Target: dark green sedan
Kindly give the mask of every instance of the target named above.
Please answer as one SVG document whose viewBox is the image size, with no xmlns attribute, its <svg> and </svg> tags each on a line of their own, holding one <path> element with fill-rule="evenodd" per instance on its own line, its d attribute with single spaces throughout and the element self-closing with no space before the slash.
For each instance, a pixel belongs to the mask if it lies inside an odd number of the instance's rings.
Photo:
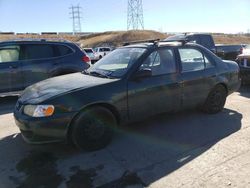
<svg viewBox="0 0 250 188">
<path fill-rule="evenodd" d="M 227 96 L 238 89 L 240 85 L 239 70 L 237 63 L 230 61 L 223 61 L 205 48 L 196 44 L 180 42 L 150 42 L 130 45 L 119 48 L 106 56 L 85 72 L 66 75 L 53 78 L 40 82 L 29 87 L 23 92 L 18 101 L 15 108 L 14 115 L 16 122 L 25 140 L 30 143 L 45 143 L 69 140 L 77 146 L 87 150 L 94 150 L 102 148 L 111 141 L 114 130 L 118 127 L 129 122 L 142 120 L 147 117 L 162 113 L 175 112 L 185 109 L 196 108 L 201 109 L 205 112 L 210 113 L 218 113 L 223 109 Z"/>
</svg>

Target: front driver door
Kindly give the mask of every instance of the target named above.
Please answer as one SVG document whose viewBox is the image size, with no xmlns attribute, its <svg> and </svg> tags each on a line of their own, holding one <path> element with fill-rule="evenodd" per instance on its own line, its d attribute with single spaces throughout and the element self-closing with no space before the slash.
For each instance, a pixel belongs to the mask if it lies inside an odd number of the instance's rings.
<svg viewBox="0 0 250 188">
<path fill-rule="evenodd" d="M 178 83 L 179 79 L 179 75 L 177 72 L 175 58 L 173 50 L 165 48 L 157 51 L 152 52 L 139 68 L 139 69 L 148 68 L 152 69 L 152 75 L 153 76 L 139 79 L 135 79 L 131 78 L 128 82 L 128 100 L 129 116 L 131 121 L 136 121 L 144 118 L 150 116 L 161 113 L 172 111 L 176 111 L 180 106 L 181 98 L 181 94 L 180 87 Z"/>
</svg>

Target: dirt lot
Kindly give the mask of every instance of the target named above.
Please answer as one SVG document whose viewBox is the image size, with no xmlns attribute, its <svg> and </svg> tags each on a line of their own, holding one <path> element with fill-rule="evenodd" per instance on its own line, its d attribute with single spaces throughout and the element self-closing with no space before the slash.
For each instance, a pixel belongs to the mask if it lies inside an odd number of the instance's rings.
<svg viewBox="0 0 250 188">
<path fill-rule="evenodd" d="M 124 128 L 117 133 L 112 143 L 105 149 L 91 153 L 78 151 L 64 144 L 60 144 L 33 146 L 24 143 L 14 122 L 12 111 L 16 98 L 0 98 L 0 186 L 5 188 L 14 187 L 24 188 L 35 187 L 81 187 L 85 188 L 90 187 L 110 188 L 115 187 L 152 187 L 156 188 L 177 187 L 250 187 L 250 87 L 248 86 L 230 96 L 223 112 L 215 115 L 208 115 L 195 111 L 183 112 L 173 115 L 162 115 L 137 124 L 132 124 L 128 127 Z"/>
</svg>

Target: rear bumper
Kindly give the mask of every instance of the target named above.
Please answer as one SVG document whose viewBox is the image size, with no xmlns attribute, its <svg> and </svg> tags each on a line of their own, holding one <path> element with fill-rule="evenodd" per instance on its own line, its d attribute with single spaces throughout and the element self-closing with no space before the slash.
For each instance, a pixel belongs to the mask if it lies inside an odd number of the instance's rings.
<svg viewBox="0 0 250 188">
<path fill-rule="evenodd" d="M 52 117 L 44 118 L 35 118 L 24 115 L 17 111 L 15 111 L 14 114 L 15 122 L 17 126 L 18 126 L 25 141 L 32 144 L 41 144 L 55 142 L 59 142 L 67 140 L 67 133 L 68 127 L 75 113 L 64 113 L 60 115 L 56 115 Z"/>
</svg>

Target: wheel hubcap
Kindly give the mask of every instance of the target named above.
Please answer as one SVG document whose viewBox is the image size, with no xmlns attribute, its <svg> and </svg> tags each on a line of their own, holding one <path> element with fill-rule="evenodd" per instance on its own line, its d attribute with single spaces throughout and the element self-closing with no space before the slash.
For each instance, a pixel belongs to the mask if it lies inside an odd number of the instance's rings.
<svg viewBox="0 0 250 188">
<path fill-rule="evenodd" d="M 88 120 L 86 123 L 85 121 L 84 130 L 85 133 L 89 138 L 94 140 L 99 138 L 102 137 L 105 131 L 105 128 L 102 122 L 98 121 L 99 120 L 91 119 L 93 120 Z"/>
</svg>

